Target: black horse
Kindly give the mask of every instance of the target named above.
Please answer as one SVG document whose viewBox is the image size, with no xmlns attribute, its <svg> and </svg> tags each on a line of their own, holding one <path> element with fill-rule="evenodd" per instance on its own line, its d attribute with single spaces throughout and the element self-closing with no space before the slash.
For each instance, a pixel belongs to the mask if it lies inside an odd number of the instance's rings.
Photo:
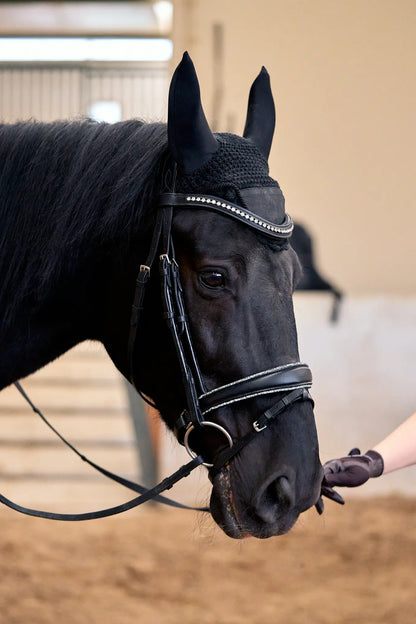
<svg viewBox="0 0 416 624">
<path fill-rule="evenodd" d="M 312 403 L 306 393 L 284 401 L 292 389 L 311 385 L 299 360 L 291 293 L 299 278 L 299 261 L 287 241 L 292 227 L 278 183 L 269 176 L 267 160 L 274 131 L 274 105 L 267 72 L 263 68 L 251 89 L 244 137 L 211 133 L 201 106 L 197 77 L 189 56 L 185 54 L 172 79 L 169 98 L 168 124 L 146 124 L 136 120 L 110 125 L 87 121 L 0 125 L 0 262 L 1 270 L 0 293 L 0 389 L 31 373 L 85 339 L 102 341 L 115 366 L 155 403 L 165 423 L 173 430 L 189 411 L 194 410 L 179 436 L 182 441 L 194 429 L 192 446 L 215 464 L 218 453 L 253 430 L 253 418 L 261 417 L 270 426 L 255 424 L 255 436 L 225 459 L 211 476 L 213 484 L 210 506 L 213 517 L 229 536 L 240 538 L 247 534 L 263 538 L 288 532 L 300 514 L 319 500 L 322 475 Z M 130 321 L 138 267 L 148 256 L 151 245 L 160 247 L 169 234 L 172 238 L 183 289 L 184 304 L 189 324 L 188 354 L 192 343 L 211 425 L 204 428 L 195 382 L 189 389 L 191 365 L 178 363 L 178 349 L 164 318 L 170 314 L 160 304 L 160 278 L 152 271 L 142 308 L 132 343 Z M 159 217 L 162 192 L 162 205 L 173 204 L 173 224 L 167 234 Z M 301 369 L 301 379 L 288 382 L 282 394 L 281 376 Z M 276 410 L 276 391 L 283 398 Z M 235 397 L 241 383 L 244 396 Z"/>
</svg>

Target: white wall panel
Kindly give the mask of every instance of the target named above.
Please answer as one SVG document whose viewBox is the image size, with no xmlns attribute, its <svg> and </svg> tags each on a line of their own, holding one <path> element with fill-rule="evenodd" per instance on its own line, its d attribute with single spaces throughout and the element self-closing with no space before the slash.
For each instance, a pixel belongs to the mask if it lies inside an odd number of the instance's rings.
<svg viewBox="0 0 416 624">
<path fill-rule="evenodd" d="M 0 121 L 7 122 L 30 119 L 45 121 L 74 118 L 87 115 L 89 107 L 96 101 L 114 101 L 120 103 L 123 119 L 138 117 L 143 119 L 160 121 L 165 120 L 168 82 L 167 64 L 161 63 L 125 64 L 103 63 L 85 64 L 24 64 L 0 64 Z"/>
</svg>

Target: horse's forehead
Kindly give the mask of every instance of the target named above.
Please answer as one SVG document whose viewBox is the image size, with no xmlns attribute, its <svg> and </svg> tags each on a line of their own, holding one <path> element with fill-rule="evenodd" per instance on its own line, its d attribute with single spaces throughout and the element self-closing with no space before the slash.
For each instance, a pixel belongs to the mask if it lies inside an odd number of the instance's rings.
<svg viewBox="0 0 416 624">
<path fill-rule="evenodd" d="M 225 257 L 229 252 L 242 251 L 247 247 L 248 242 L 252 241 L 252 233 L 243 225 L 226 216 L 203 209 L 189 210 L 179 210 L 174 219 L 174 229 L 188 244 L 191 250 L 197 254 L 204 255 L 211 254 Z"/>
<path fill-rule="evenodd" d="M 192 255 L 203 259 L 208 258 L 213 260 L 239 257 L 252 263 L 256 257 L 263 264 L 270 264 L 274 266 L 280 266 L 283 271 L 291 273 L 296 260 L 296 255 L 292 252 L 288 253 L 277 251 L 273 244 L 268 241 L 249 227 L 227 216 L 214 213 L 204 209 L 198 210 L 181 210 L 175 215 L 174 224 L 174 229 Z M 181 244 L 177 250 L 181 254 Z"/>
</svg>

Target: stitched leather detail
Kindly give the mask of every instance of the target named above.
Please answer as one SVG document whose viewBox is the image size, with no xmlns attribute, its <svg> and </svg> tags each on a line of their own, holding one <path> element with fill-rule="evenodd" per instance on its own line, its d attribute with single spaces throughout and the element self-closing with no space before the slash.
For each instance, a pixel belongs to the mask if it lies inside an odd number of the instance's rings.
<svg viewBox="0 0 416 624">
<path fill-rule="evenodd" d="M 220 387 L 205 394 L 199 397 L 200 406 L 204 415 L 216 409 L 235 402 L 262 395 L 289 391 L 304 388 L 310 388 L 312 384 L 312 375 L 308 365 L 298 362 L 267 370 L 247 377 Z"/>
</svg>

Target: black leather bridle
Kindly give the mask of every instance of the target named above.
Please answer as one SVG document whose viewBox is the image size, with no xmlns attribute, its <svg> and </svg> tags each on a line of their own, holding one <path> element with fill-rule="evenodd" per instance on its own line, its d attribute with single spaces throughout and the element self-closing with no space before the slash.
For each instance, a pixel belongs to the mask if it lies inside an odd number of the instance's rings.
<svg viewBox="0 0 416 624">
<path fill-rule="evenodd" d="M 198 457 L 191 447 L 193 432 L 206 428 L 214 428 L 224 436 L 225 446 L 217 455 L 212 463 L 204 459 L 203 464 L 209 468 L 211 480 L 226 463 L 289 406 L 298 401 L 312 400 L 308 391 L 312 383 L 311 371 L 306 364 L 295 362 L 256 373 L 210 391 L 206 390 L 193 346 L 188 321 L 186 316 L 178 265 L 175 258 L 172 236 L 172 221 L 173 211 L 176 207 L 215 211 L 237 220 L 271 238 L 284 240 L 290 237 L 294 226 L 291 218 L 286 214 L 283 223 L 278 225 L 261 218 L 246 208 L 212 195 L 171 193 L 165 193 L 161 197 L 151 244 L 146 263 L 140 267 L 132 309 L 128 347 L 129 376 L 132 383 L 140 393 L 135 379 L 134 354 L 140 317 L 144 308 L 146 286 L 158 258 L 163 313 L 171 334 L 180 369 L 181 377 L 187 404 L 175 424 L 175 433 L 179 442 L 183 444 L 192 458 Z M 251 431 L 236 442 L 224 427 L 205 417 L 219 408 L 255 397 L 270 394 L 284 395 L 280 400 L 253 422 Z"/>
<path fill-rule="evenodd" d="M 16 387 L 34 411 L 61 440 L 85 462 L 105 476 L 140 494 L 135 498 L 121 505 L 97 511 L 78 514 L 63 514 L 32 509 L 18 505 L 0 493 L 0 502 L 22 514 L 55 520 L 76 521 L 105 517 L 129 510 L 149 500 L 153 500 L 179 508 L 208 511 L 208 508 L 195 508 L 175 502 L 161 494 L 202 464 L 208 467 L 211 480 L 237 453 L 275 420 L 284 410 L 297 401 L 312 401 L 308 390 L 313 382 L 309 366 L 300 362 L 294 362 L 256 373 L 209 391 L 206 390 L 192 343 L 189 326 L 186 316 L 178 265 L 175 258 L 172 236 L 172 215 L 175 207 L 198 208 L 212 210 L 229 216 L 262 233 L 275 239 L 289 239 L 294 225 L 287 214 L 282 224 L 274 224 L 242 207 L 214 196 L 166 193 L 161 198 L 146 264 L 140 266 L 132 307 L 128 345 L 128 365 L 131 382 L 143 397 L 135 378 L 134 363 L 134 354 L 141 314 L 144 308 L 146 287 L 157 257 L 161 286 L 161 298 L 163 313 L 172 337 L 180 369 L 187 404 L 175 423 L 175 432 L 179 442 L 184 445 L 193 459 L 153 488 L 149 489 L 111 472 L 85 457 L 54 428 L 26 394 L 19 382 L 14 383 Z M 226 429 L 214 421 L 204 418 L 221 407 L 260 396 L 272 394 L 281 396 L 277 402 L 252 423 L 252 429 L 238 440 L 234 440 Z M 219 448 L 212 464 L 192 450 L 192 433 L 203 428 L 214 428 L 224 436 L 225 443 Z M 330 488 L 324 485 L 321 493 L 342 504 L 342 498 Z M 316 505 L 318 512 L 322 514 L 323 504 L 321 498 Z"/>
</svg>

